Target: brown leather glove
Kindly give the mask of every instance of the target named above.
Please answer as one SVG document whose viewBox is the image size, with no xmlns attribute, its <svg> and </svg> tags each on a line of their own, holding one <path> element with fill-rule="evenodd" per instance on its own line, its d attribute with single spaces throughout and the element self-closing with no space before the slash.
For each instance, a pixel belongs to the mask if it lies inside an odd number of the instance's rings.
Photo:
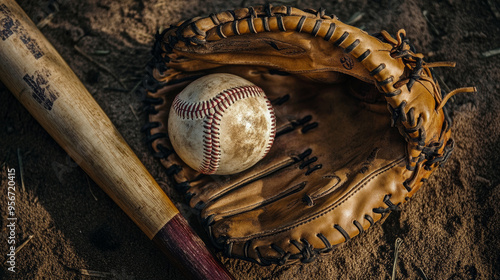
<svg viewBox="0 0 500 280">
<path fill-rule="evenodd" d="M 188 195 L 190 206 L 199 211 L 202 222 L 216 246 L 223 250 L 227 256 L 253 261 L 263 265 L 288 263 L 298 261 L 309 262 L 338 245 L 363 232 L 414 194 L 437 167 L 447 159 L 453 148 L 449 119 L 442 106 L 456 92 L 475 90 L 471 88 L 455 90 L 444 96 L 431 74 L 430 67 L 451 65 L 447 63 L 428 64 L 410 46 L 403 30 L 399 31 L 395 39 L 384 31 L 374 36 L 341 22 L 334 16 L 326 15 L 324 11 L 304 10 L 285 6 L 273 7 L 269 6 L 239 9 L 183 21 L 157 35 L 153 51 L 154 56 L 144 82 L 149 121 L 144 128 L 155 157 L 159 158 L 178 188 Z M 268 155 L 251 169 L 229 176 L 211 176 L 199 174 L 182 162 L 172 149 L 167 134 L 167 117 L 174 97 L 190 82 L 204 75 L 218 72 L 231 73 L 241 76 L 262 88 L 272 102 L 277 118 L 276 139 Z"/>
</svg>

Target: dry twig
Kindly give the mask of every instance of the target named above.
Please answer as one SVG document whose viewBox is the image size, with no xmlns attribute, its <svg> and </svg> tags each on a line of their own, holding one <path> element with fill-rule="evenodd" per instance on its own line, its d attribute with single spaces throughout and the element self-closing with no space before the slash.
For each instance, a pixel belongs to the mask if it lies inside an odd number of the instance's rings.
<svg viewBox="0 0 500 280">
<path fill-rule="evenodd" d="M 428 23 L 433 31 L 437 36 L 440 36 L 440 32 L 439 31 L 436 27 L 430 20 L 427 16 L 428 15 L 428 11 L 426 10 L 425 9 L 422 13 L 425 19 Z"/>
<path fill-rule="evenodd" d="M 500 54 L 500 48 L 496 48 L 498 49 L 495 49 L 483 52 L 481 55 L 484 57 L 489 57 L 494 56 Z"/>
<path fill-rule="evenodd" d="M 428 280 L 428 278 L 422 269 L 422 268 L 419 267 L 418 270 L 421 276 L 424 280 Z"/>
<path fill-rule="evenodd" d="M 494 15 L 497 19 L 498 20 L 500 20 L 500 12 L 497 8 L 496 3 L 495 5 L 495 1 L 491 0 L 487 0 L 487 2 L 490 8 Z"/>
<path fill-rule="evenodd" d="M 95 196 L 91 188 L 91 185 L 88 177 L 86 174 L 86 177 L 88 185 L 89 190 L 92 196 L 94 197 L 95 201 L 98 201 L 97 197 Z"/>
<path fill-rule="evenodd" d="M 21 185 L 21 189 L 24 193 L 25 189 L 24 178 L 23 163 L 21 154 L 20 149 L 20 148 L 17 149 L 17 154 L 19 167 L 20 173 Z"/>
<path fill-rule="evenodd" d="M 111 53 L 111 51 L 109 50 L 96 50 L 91 54 L 96 55 L 107 55 Z"/>
<path fill-rule="evenodd" d="M 139 80 L 139 81 L 130 91 L 131 94 L 135 93 L 142 83 L 142 79 Z"/>
<path fill-rule="evenodd" d="M 51 22 L 54 17 L 55 13 L 50 13 L 49 15 L 41 20 L 37 23 L 37 27 L 40 29 L 44 28 L 45 26 Z"/>
<path fill-rule="evenodd" d="M 401 238 L 397 238 L 395 242 L 394 260 L 392 274 L 392 278 L 390 279 L 395 280 L 396 278 L 396 270 L 398 257 L 399 253 L 399 249 L 403 242 Z"/>
<path fill-rule="evenodd" d="M 364 13 L 359 11 L 355 13 L 345 22 L 345 23 L 349 25 L 352 25 L 357 22 L 363 18 L 364 14 Z"/>
<path fill-rule="evenodd" d="M 141 120 L 139 119 L 138 116 L 133 107 L 130 103 L 129 106 L 131 110 L 137 121 Z"/>
<path fill-rule="evenodd" d="M 51 22 L 53 19 L 56 13 L 59 12 L 59 8 L 57 4 L 55 3 L 53 3 L 48 5 L 53 7 L 51 7 L 53 11 L 44 18 L 40 20 L 37 24 L 37 26 L 40 30 L 41 29 Z"/>
<path fill-rule="evenodd" d="M 33 235 L 29 235 L 28 239 L 23 242 L 20 246 L 16 248 L 15 252 L 18 253 L 22 248 L 26 246 L 26 244 L 35 236 Z"/>
<path fill-rule="evenodd" d="M 114 275 L 114 273 L 106 272 L 95 271 L 93 270 L 81 269 L 79 270 L 82 275 L 86 275 L 86 276 L 104 278 L 113 277 Z"/>
<path fill-rule="evenodd" d="M 29 235 L 29 236 L 21 245 L 16 248 L 14 252 L 15 252 L 16 255 L 22 248 L 26 246 L 29 241 L 35 236 L 33 235 Z M 7 257 L 4 262 L 5 265 L 9 259 L 8 257 Z"/>
<path fill-rule="evenodd" d="M 441 86 L 444 87 L 444 88 L 446 92 L 450 92 L 451 90 L 447 84 L 445 82 L 443 78 L 439 75 L 437 77 Z"/>
</svg>

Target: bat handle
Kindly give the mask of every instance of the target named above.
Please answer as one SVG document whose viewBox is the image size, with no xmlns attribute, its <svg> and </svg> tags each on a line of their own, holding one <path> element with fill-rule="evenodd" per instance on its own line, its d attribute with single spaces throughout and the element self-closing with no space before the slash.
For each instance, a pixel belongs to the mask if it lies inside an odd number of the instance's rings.
<svg viewBox="0 0 500 280">
<path fill-rule="evenodd" d="M 196 235 L 183 217 L 178 213 L 156 234 L 153 240 L 157 245 L 171 260 L 177 264 L 177 267 L 189 268 L 182 271 L 185 275 L 191 279 L 221 280 L 230 279 L 234 279 L 233 277 L 220 262 L 219 260 L 214 257 L 204 244 L 202 240 Z"/>
</svg>

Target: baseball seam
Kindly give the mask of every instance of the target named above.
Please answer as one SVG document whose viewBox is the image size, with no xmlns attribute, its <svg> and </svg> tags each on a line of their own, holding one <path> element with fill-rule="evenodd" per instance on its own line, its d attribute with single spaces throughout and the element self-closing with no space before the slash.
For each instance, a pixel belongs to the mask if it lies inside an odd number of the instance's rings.
<svg viewBox="0 0 500 280">
<path fill-rule="evenodd" d="M 276 121 L 273 109 L 271 103 L 267 98 L 261 88 L 253 85 L 248 86 L 234 87 L 221 92 L 214 97 L 208 100 L 199 102 L 189 102 L 176 97 L 172 105 L 175 112 L 181 119 L 198 119 L 205 118 L 203 122 L 204 133 L 203 136 L 203 160 L 199 168 L 199 171 L 206 174 L 212 174 L 216 172 L 219 166 L 221 156 L 220 141 L 220 125 L 224 112 L 234 103 L 239 100 L 252 97 L 265 97 L 266 104 L 271 116 L 271 130 L 268 142 L 263 157 L 268 153 L 273 143 L 276 130 Z"/>
</svg>

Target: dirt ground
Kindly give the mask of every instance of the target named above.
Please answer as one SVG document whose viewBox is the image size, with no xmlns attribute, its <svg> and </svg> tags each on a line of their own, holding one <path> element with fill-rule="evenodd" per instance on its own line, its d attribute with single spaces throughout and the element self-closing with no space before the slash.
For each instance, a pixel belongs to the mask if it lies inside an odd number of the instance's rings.
<svg viewBox="0 0 500 280">
<path fill-rule="evenodd" d="M 391 279 L 396 239 L 403 239 L 396 268 L 398 279 L 433 279 L 500 279 L 500 131 L 500 89 L 500 55 L 485 57 L 484 53 L 500 47 L 500 2 L 492 0 L 475 1 L 441 0 L 434 1 L 348 0 L 304 1 L 288 2 L 300 8 L 325 8 L 343 20 L 372 33 L 385 29 L 392 34 L 403 27 L 419 52 L 425 53 L 428 61 L 457 61 L 456 68 L 435 69 L 449 89 L 476 85 L 478 93 L 457 95 L 448 105 L 454 120 L 453 133 L 456 146 L 450 159 L 402 209 L 338 249 L 310 264 L 262 267 L 243 261 L 219 257 L 236 279 Z M 1 186 L 0 279 L 103 279 L 183 279 L 180 273 L 154 245 L 95 183 L 80 169 L 7 90 L 0 83 L 0 170 Z M 228 9 L 265 3 L 261 1 L 142 0 L 87 0 L 23 1 L 18 2 L 69 64 L 105 111 L 142 161 L 199 233 L 205 237 L 192 212 L 188 209 L 182 196 L 169 188 L 163 167 L 150 156 L 140 129 L 145 120 L 140 99 L 132 90 L 142 77 L 156 30 L 166 27 L 182 19 Z M 16 273 L 7 272 L 7 198 L 8 168 L 17 169 L 16 182 L 20 184 L 18 150 L 22 160 L 25 189 L 16 191 L 17 243 L 29 240 L 16 255 Z M 83 276 L 82 269 L 96 276 Z"/>
</svg>

